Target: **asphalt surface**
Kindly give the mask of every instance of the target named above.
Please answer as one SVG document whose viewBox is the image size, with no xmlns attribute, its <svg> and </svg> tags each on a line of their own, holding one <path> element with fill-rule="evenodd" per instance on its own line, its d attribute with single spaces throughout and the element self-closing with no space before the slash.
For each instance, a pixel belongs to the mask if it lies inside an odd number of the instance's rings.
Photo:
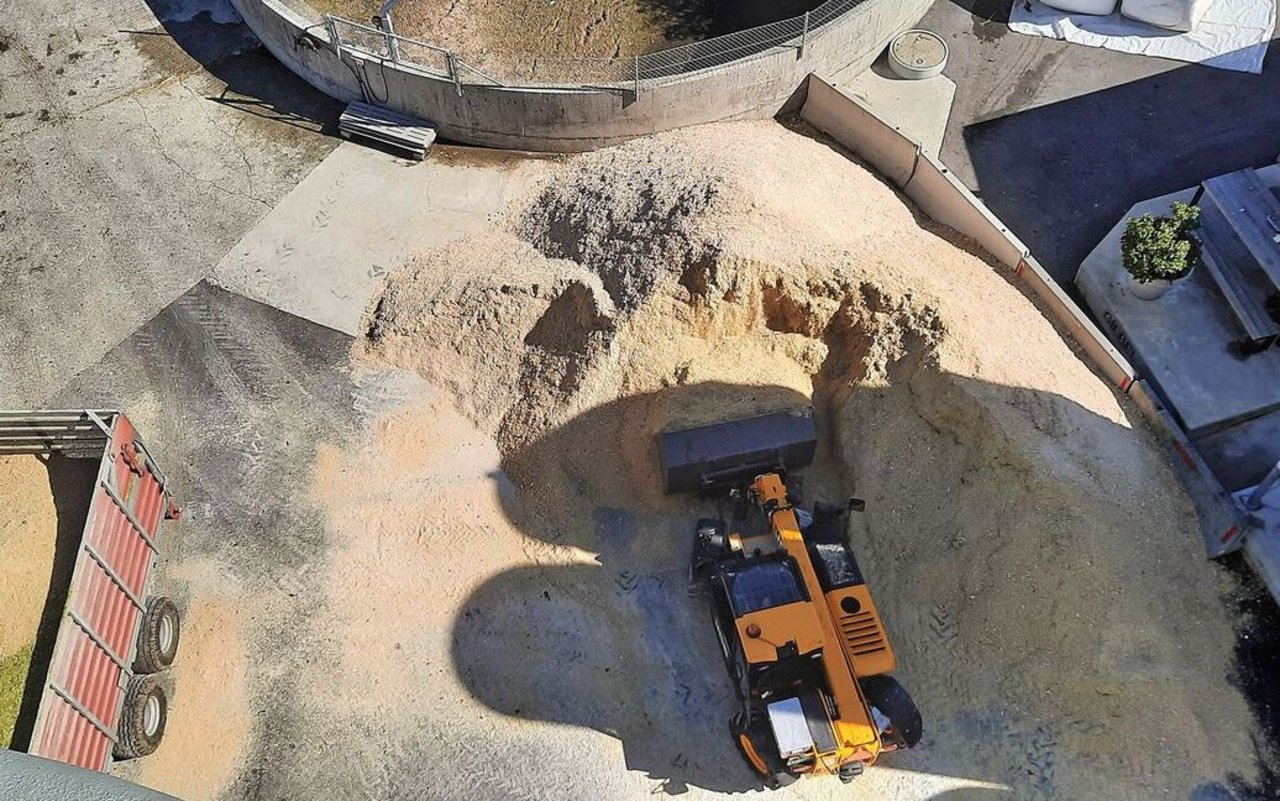
<svg viewBox="0 0 1280 801">
<path fill-rule="evenodd" d="M 347 368 L 350 337 L 203 283 L 185 293 L 49 399 L 54 407 L 126 408 L 165 470 L 184 509 L 183 521 L 166 526 L 157 592 L 173 597 L 183 609 L 230 592 L 252 666 L 248 689 L 253 701 L 252 747 L 234 771 L 227 798 L 306 798 L 326 782 L 308 771 L 278 769 L 282 762 L 318 766 L 323 762 L 307 710 L 325 690 L 298 685 L 307 664 L 333 664 L 335 646 L 331 632 L 317 630 L 314 621 L 324 602 L 324 583 L 318 579 L 330 555 L 324 516 L 308 499 L 316 442 L 340 442 L 355 430 L 357 415 Z M 115 766 L 116 775 L 144 780 L 145 760 Z M 193 565 L 216 565 L 211 576 L 191 575 Z M 176 677 L 174 692 L 183 693 L 182 675 Z"/>
<path fill-rule="evenodd" d="M 71 4 L 36 0 L 8 5 L 0 26 L 0 320 L 0 407 L 34 406 L 202 278 L 243 234 L 337 144 L 322 133 L 336 123 L 339 105 L 306 85 L 267 55 L 223 0 L 154 0 L 154 10 L 138 0 L 101 4 Z"/>
<path fill-rule="evenodd" d="M 1019 236 L 1059 282 L 1069 285 L 1081 260 L 1135 202 L 1194 185 L 1207 177 L 1276 161 L 1280 149 L 1280 48 L 1273 42 L 1261 75 L 1252 75 L 1086 47 L 1010 32 L 1006 24 L 1012 0 L 941 0 L 925 16 L 921 26 L 943 34 L 952 50 L 945 72 L 958 86 L 941 158 Z"/>
</svg>

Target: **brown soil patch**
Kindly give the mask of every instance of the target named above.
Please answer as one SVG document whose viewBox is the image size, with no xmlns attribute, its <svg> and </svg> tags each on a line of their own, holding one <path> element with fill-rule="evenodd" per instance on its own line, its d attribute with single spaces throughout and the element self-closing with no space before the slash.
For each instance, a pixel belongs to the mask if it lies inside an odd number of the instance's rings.
<svg viewBox="0 0 1280 801">
<path fill-rule="evenodd" d="M 180 649 L 168 685 L 171 694 L 169 715 L 164 740 L 155 753 L 124 767 L 128 779 L 188 801 L 216 800 L 242 769 L 254 723 L 246 686 L 249 664 L 242 632 L 242 606 L 208 598 L 195 600 L 183 611 Z"/>
<path fill-rule="evenodd" d="M 814 0 L 722 2 L 715 0 L 557 0 L 402 0 L 391 13 L 395 33 L 453 52 L 468 66 L 505 80 L 535 80 L 543 82 L 617 81 L 630 79 L 631 57 L 799 16 L 820 4 Z M 370 26 L 382 6 L 374 0 L 311 0 L 318 9 Z M 401 56 L 439 70 L 449 69 L 444 58 L 439 54 L 406 43 Z M 468 80 L 480 80 L 482 76 L 473 74 Z"/>
<path fill-rule="evenodd" d="M 4 618 L 0 630 L 0 747 L 9 745 L 17 720 L 34 647 L 52 576 L 57 538 L 57 515 L 46 466 L 34 456 L 0 456 L 0 617 Z"/>
</svg>

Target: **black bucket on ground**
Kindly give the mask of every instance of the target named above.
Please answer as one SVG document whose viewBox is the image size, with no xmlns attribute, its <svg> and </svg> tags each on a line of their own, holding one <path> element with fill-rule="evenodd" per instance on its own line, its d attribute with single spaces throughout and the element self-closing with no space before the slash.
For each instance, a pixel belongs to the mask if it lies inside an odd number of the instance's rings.
<svg viewBox="0 0 1280 801">
<path fill-rule="evenodd" d="M 801 468 L 812 462 L 818 440 L 812 409 L 807 407 L 662 433 L 660 437 L 659 449 L 665 492 L 711 491 L 746 484 L 762 473 Z"/>
</svg>

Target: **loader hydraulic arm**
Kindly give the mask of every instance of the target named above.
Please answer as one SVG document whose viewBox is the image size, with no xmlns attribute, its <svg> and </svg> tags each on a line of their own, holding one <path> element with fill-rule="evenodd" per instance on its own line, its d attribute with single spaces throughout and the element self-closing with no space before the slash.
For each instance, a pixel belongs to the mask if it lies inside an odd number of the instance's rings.
<svg viewBox="0 0 1280 801">
<path fill-rule="evenodd" d="M 757 477 L 750 487 L 751 497 L 768 516 L 772 531 L 785 551 L 795 561 L 810 597 L 818 601 L 823 643 L 822 664 L 828 687 L 837 709 L 833 722 L 837 738 L 844 748 L 864 753 L 858 759 L 873 760 L 881 746 L 877 726 L 870 716 L 855 677 L 854 667 L 846 655 L 839 632 L 827 604 L 820 602 L 826 594 L 815 570 L 784 482 L 778 473 L 772 472 Z"/>
</svg>

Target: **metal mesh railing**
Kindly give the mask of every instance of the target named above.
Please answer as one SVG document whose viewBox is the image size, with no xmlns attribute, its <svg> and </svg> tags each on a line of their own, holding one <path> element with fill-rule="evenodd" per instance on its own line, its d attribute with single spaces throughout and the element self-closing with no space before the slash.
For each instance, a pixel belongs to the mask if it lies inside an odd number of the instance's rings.
<svg viewBox="0 0 1280 801">
<path fill-rule="evenodd" d="M 451 65 L 452 54 L 446 49 L 437 47 L 412 39 L 396 36 L 391 39 L 391 44 L 394 48 L 397 60 L 411 64 L 419 69 L 446 77 L 453 77 L 453 69 Z"/>
<path fill-rule="evenodd" d="M 589 58 L 549 56 L 534 54 L 492 54 L 470 56 L 464 61 L 459 58 L 459 65 L 465 69 L 478 70 L 498 83 L 511 86 L 526 85 L 569 86 L 612 85 L 634 81 L 634 58 Z"/>
<path fill-rule="evenodd" d="M 340 48 L 366 55 L 386 59 L 392 57 L 392 42 L 401 37 L 393 37 L 379 29 L 327 14 L 325 19 L 331 35 Z"/>
<path fill-rule="evenodd" d="M 328 14 L 324 19 L 336 48 L 364 56 L 385 59 L 455 81 L 460 93 L 466 85 L 538 86 L 618 86 L 639 88 L 681 79 L 689 75 L 776 52 L 779 48 L 802 49 L 827 26 L 866 0 L 830 0 L 802 16 L 630 58 L 583 58 L 527 54 L 469 55 L 465 59 L 449 50 Z"/>
</svg>

